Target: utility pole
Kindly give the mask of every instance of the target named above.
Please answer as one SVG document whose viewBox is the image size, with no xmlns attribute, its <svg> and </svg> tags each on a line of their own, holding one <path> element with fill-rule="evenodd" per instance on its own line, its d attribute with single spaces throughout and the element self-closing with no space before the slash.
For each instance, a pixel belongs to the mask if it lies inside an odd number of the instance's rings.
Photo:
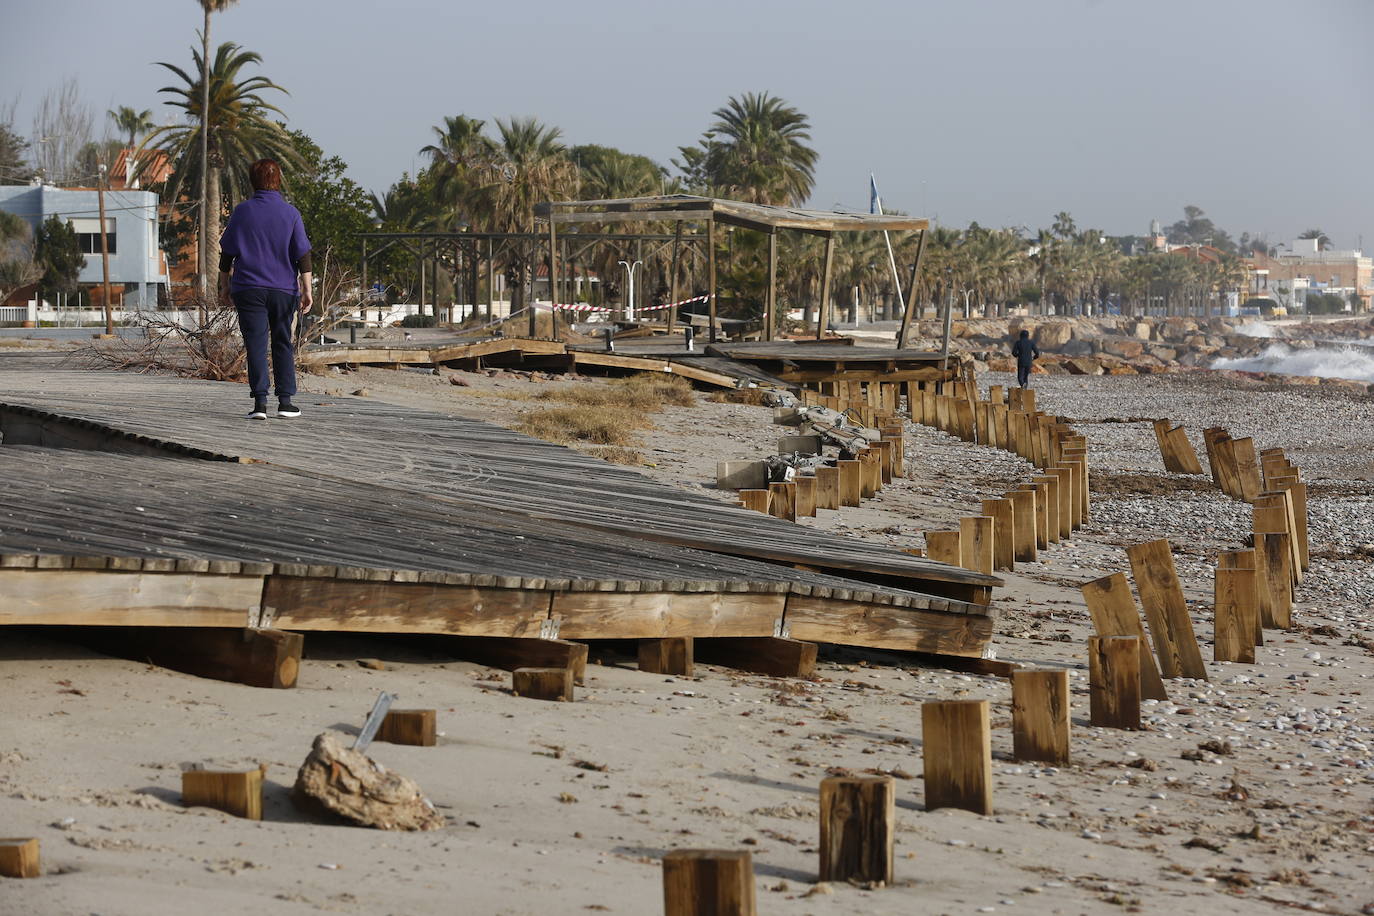
<svg viewBox="0 0 1374 916">
<path fill-rule="evenodd" d="M 107 178 L 107 165 L 101 164 L 99 168 L 98 202 L 102 264 L 104 299 L 105 329 L 104 333 L 108 338 L 114 335 L 112 313 L 108 242 L 106 227 L 105 193 L 105 186 Z"/>
</svg>

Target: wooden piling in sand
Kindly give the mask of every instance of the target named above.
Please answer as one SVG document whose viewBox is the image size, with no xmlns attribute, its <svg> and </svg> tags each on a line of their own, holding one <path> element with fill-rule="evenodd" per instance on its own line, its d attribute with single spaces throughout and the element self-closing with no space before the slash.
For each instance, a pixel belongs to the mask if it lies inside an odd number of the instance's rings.
<svg viewBox="0 0 1374 916">
<path fill-rule="evenodd" d="M 39 838 L 0 838 L 0 876 L 17 879 L 36 878 L 41 876 L 40 843 Z"/>
<path fill-rule="evenodd" d="M 652 673 L 686 677 L 694 676 L 694 637 L 668 637 L 659 638 L 640 639 L 638 645 L 638 664 L 640 670 Z"/>
<path fill-rule="evenodd" d="M 891 883 L 894 876 L 895 782 L 891 776 L 828 777 L 820 784 L 819 851 L 819 876 L 822 881 Z"/>
<path fill-rule="evenodd" d="M 1070 696 L 1067 670 L 1019 670 L 1012 672 L 1012 723 L 1014 756 L 1019 760 L 1046 762 L 1059 765 L 1068 765 L 1070 753 Z"/>
<path fill-rule="evenodd" d="M 437 742 L 437 711 L 431 707 L 427 709 L 392 709 L 387 712 L 376 735 L 376 740 L 394 744 L 414 746 L 435 746 Z"/>
<path fill-rule="evenodd" d="M 664 916 L 757 916 L 752 859 L 749 851 L 694 849 L 669 851 L 663 858 Z"/>
<path fill-rule="evenodd" d="M 961 808 L 985 815 L 993 814 L 989 706 L 986 700 L 925 701 L 922 705 L 922 738 L 926 809 L 933 810 L 944 807 Z"/>
<path fill-rule="evenodd" d="M 1090 719 L 1092 726 L 1134 730 L 1140 729 L 1140 657 L 1137 637 L 1107 637 L 1091 636 L 1089 641 L 1090 695 Z"/>
<path fill-rule="evenodd" d="M 244 819 L 262 820 L 262 800 L 263 772 L 260 767 L 244 771 L 214 771 L 198 769 L 182 771 L 182 802 L 187 806 L 202 806 L 214 808 Z"/>
</svg>

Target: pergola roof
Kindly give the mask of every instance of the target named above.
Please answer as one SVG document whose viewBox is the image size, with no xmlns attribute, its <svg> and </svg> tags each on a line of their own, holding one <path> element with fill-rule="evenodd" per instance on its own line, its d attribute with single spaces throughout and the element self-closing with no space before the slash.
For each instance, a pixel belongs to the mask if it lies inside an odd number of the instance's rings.
<svg viewBox="0 0 1374 916">
<path fill-rule="evenodd" d="M 928 228 L 930 222 L 924 218 L 810 210 L 688 195 L 666 195 L 650 197 L 581 201 L 553 201 L 535 205 L 535 214 L 554 223 L 700 220 L 717 222 L 763 231 L 789 229 L 818 233 L 885 230 L 896 231 L 920 231 Z"/>
</svg>

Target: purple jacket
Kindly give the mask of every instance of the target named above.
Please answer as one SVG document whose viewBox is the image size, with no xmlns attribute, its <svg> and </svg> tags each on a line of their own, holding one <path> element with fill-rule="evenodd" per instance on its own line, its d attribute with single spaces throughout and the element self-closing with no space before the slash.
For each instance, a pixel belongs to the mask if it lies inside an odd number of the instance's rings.
<svg viewBox="0 0 1374 916">
<path fill-rule="evenodd" d="M 284 200 L 280 192 L 273 190 L 258 190 L 234 209 L 220 242 L 221 252 L 235 258 L 230 285 L 231 293 L 252 288 L 280 290 L 295 293 L 299 291 L 296 262 L 312 249 L 299 211 Z"/>
</svg>

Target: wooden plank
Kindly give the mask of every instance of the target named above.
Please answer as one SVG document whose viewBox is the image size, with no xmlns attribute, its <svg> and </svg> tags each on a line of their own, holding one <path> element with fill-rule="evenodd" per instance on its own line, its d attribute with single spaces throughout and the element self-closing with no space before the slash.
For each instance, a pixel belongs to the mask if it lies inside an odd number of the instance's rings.
<svg viewBox="0 0 1374 916">
<path fill-rule="evenodd" d="M 881 453 L 875 448 L 870 447 L 860 451 L 858 455 L 860 470 L 860 498 L 873 498 L 881 488 Z"/>
<path fill-rule="evenodd" d="M 1166 435 L 1166 443 L 1178 469 L 1178 473 L 1193 474 L 1202 474 L 1202 469 L 1196 452 L 1188 439 L 1184 428 L 1180 426 L 1168 431 Z"/>
<path fill-rule="evenodd" d="M 874 442 L 872 448 L 878 451 L 878 462 L 880 477 L 880 485 L 890 483 L 893 478 L 893 442 L 884 439 Z"/>
<path fill-rule="evenodd" d="M 1261 493 L 1263 488 L 1253 438 L 1232 439 L 1232 445 L 1240 489 L 1240 499 L 1250 502 Z"/>
<path fill-rule="evenodd" d="M 1232 569 L 1218 568 L 1215 572 L 1214 595 L 1214 660 L 1252 664 L 1255 660 L 1254 638 L 1256 605 L 1256 571 L 1252 569 Z"/>
<path fill-rule="evenodd" d="M 757 915 L 752 858 L 748 851 L 705 849 L 681 849 L 667 852 L 663 858 L 664 916 L 753 916 Z"/>
<path fill-rule="evenodd" d="M 922 752 L 924 766 L 925 804 L 928 811 L 944 807 L 960 808 L 984 815 L 993 814 L 989 705 L 987 699 L 922 702 Z"/>
<path fill-rule="evenodd" d="M 640 671 L 692 678 L 694 670 L 694 641 L 692 636 L 648 639 L 641 639 L 638 643 L 638 663 Z"/>
<path fill-rule="evenodd" d="M 1006 498 L 981 500 L 982 515 L 989 517 L 993 520 L 993 569 L 1013 571 L 1016 551 L 1015 536 L 1015 512 L 1012 501 Z"/>
<path fill-rule="evenodd" d="M 815 643 L 780 637 L 702 638 L 695 643 L 696 659 L 705 664 L 711 664 L 778 677 L 811 677 L 815 673 L 818 648 Z"/>
<path fill-rule="evenodd" d="M 1020 670 L 1011 673 L 1012 689 L 1012 721 L 1014 757 L 1018 760 L 1046 762 L 1066 766 L 1070 761 L 1070 694 L 1067 670 Z"/>
<path fill-rule="evenodd" d="M 836 776 L 823 779 L 820 785 L 819 876 L 822 881 L 878 882 L 884 885 L 892 882 L 894 875 L 895 804 L 895 780 L 889 776 Z"/>
<path fill-rule="evenodd" d="M 1141 617 L 1131 593 L 1129 582 L 1124 574 L 1116 573 L 1084 584 L 1080 588 L 1087 604 L 1096 634 L 1100 636 L 1136 636 L 1140 655 L 1141 692 L 1144 698 L 1168 701 L 1168 695 L 1158 668 L 1149 647 Z"/>
<path fill-rule="evenodd" d="M 182 771 L 182 801 L 187 807 L 198 806 L 211 807 L 245 819 L 262 820 L 263 769 L 254 768 L 246 771 L 212 771 L 200 769 Z"/>
<path fill-rule="evenodd" d="M 970 614 L 953 614 L 861 602 L 793 595 L 788 597 L 786 608 L 786 631 L 791 638 L 816 642 L 970 657 L 979 657 L 992 629 L 992 617 Z"/>
<path fill-rule="evenodd" d="M 993 519 L 986 515 L 960 518 L 960 565 L 964 568 L 991 574 L 993 570 L 995 552 Z"/>
<path fill-rule="evenodd" d="M 1137 637 L 1121 636 L 1090 636 L 1089 642 L 1090 696 L 1090 721 L 1092 726 L 1132 730 L 1140 730 L 1141 682 L 1140 655 Z"/>
<path fill-rule="evenodd" d="M 1008 492 L 1007 497 L 1012 506 L 1012 518 L 1011 541 L 1014 562 L 1035 562 L 1038 556 L 1036 530 L 1036 494 L 1034 490 L 1026 489 Z"/>
<path fill-rule="evenodd" d="M 1046 469 L 1047 475 L 1058 478 L 1059 533 L 1061 540 L 1069 540 L 1075 528 L 1075 515 L 1076 493 L 1074 468 L 1064 466 L 1054 466 Z"/>
<path fill-rule="evenodd" d="M 554 595 L 551 616 L 558 624 L 559 637 L 567 639 L 646 639 L 679 636 L 712 637 L 772 636 L 782 624 L 787 596 L 780 594 L 696 593 L 647 592 L 639 593 L 594 592 L 567 592 Z"/>
<path fill-rule="evenodd" d="M 771 494 L 769 489 L 761 488 L 759 489 L 742 489 L 737 492 L 741 506 L 747 509 L 765 514 L 770 514 Z"/>
<path fill-rule="evenodd" d="M 1062 517 L 1062 508 L 1065 504 L 1061 494 L 1060 475 L 1052 474 L 1033 477 L 1033 483 L 1042 484 L 1046 487 L 1045 499 L 1046 513 L 1046 536 L 1047 544 L 1057 543 L 1064 538 L 1063 529 L 1065 521 Z"/>
<path fill-rule="evenodd" d="M 262 576 L 221 576 L 171 573 L 155 574 L 101 570 L 34 570 L 0 568 L 0 625 L 168 626 L 207 627 L 244 627 L 250 624 L 250 610 L 259 604 L 263 586 Z"/>
<path fill-rule="evenodd" d="M 273 575 L 268 579 L 263 596 L 264 606 L 274 609 L 274 625 L 282 629 L 406 633 L 435 633 L 477 636 L 538 637 L 541 623 L 549 617 L 550 592 L 509 588 L 481 588 L 421 583 L 310 579 Z"/>
<path fill-rule="evenodd" d="M 1169 542 L 1165 538 L 1128 546 L 1127 551 L 1141 604 L 1149 623 L 1164 677 L 1189 677 L 1207 681 L 1207 674 L 1172 558 Z"/>
</svg>

